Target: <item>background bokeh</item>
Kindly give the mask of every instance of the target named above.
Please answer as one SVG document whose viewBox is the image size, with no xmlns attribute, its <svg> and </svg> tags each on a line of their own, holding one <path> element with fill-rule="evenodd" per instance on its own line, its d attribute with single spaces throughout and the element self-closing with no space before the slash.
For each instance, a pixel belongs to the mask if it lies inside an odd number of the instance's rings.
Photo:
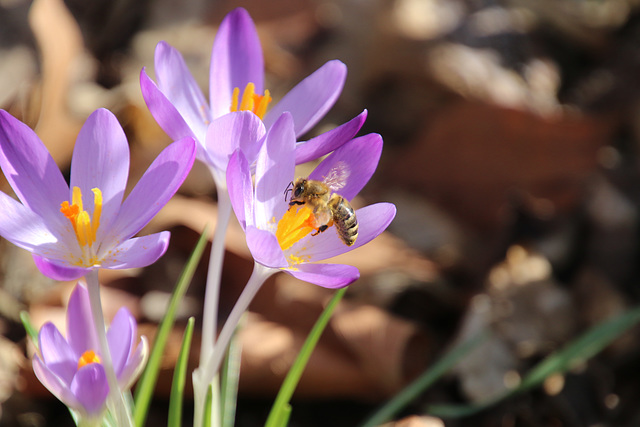
<svg viewBox="0 0 640 427">
<path fill-rule="evenodd" d="M 380 132 L 386 141 L 379 169 L 354 205 L 390 200 L 399 211 L 387 234 L 340 260 L 358 266 L 363 276 L 349 290 L 311 360 L 295 399 L 291 426 L 354 426 L 455 344 L 486 330 L 493 334 L 401 414 L 397 426 L 632 426 L 640 424 L 639 329 L 629 332 L 602 353 L 565 374 L 551 377 L 539 388 L 507 400 L 471 417 L 445 420 L 424 416 L 427 404 L 481 402 L 516 385 L 528 368 L 584 331 L 638 304 L 640 297 L 640 2 L 633 0 L 208 0 L 0 0 L 0 106 L 35 129 L 63 170 L 67 172 L 75 137 L 86 117 L 100 106 L 114 111 L 128 135 L 132 153 L 130 183 L 135 183 L 155 156 L 170 142 L 145 108 L 137 81 L 142 66 L 153 76 L 153 52 L 158 41 L 165 40 L 181 51 L 204 92 L 207 88 L 211 46 L 219 22 L 233 7 L 244 6 L 256 21 L 265 54 L 267 86 L 276 99 L 327 60 L 340 58 L 350 69 L 343 93 L 330 114 L 309 136 L 331 128 L 367 109 L 370 114 L 362 132 Z M 29 348 L 17 314 L 27 309 L 37 325 L 51 318 L 64 323 L 64 308 L 73 283 L 53 283 L 39 275 L 27 253 L 0 240 L 0 426 L 71 426 L 67 410 L 41 387 L 30 370 Z M 300 345 L 331 292 L 278 274 L 260 292 L 245 322 L 237 426 L 261 426 L 277 389 Z M 126 304 L 139 320 L 141 332 L 152 338 L 178 274 L 206 223 L 215 224 L 216 192 L 207 169 L 197 164 L 178 194 L 143 232 L 168 229 L 173 233 L 170 249 L 158 264 L 140 271 L 104 272 L 104 305 L 108 316 Z M 233 222 L 226 243 L 221 318 L 228 312 L 250 274 L 252 263 L 239 225 Z M 178 344 L 187 316 L 200 316 L 206 267 L 203 262 L 188 293 L 173 338 Z M 164 425 L 170 375 L 178 346 L 170 344 L 149 425 Z M 2 178 L 2 191 L 11 191 Z"/>
</svg>

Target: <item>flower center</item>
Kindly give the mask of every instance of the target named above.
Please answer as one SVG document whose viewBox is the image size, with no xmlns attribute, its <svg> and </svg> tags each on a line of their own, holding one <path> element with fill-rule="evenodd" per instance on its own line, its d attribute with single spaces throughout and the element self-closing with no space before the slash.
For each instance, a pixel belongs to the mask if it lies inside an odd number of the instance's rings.
<svg viewBox="0 0 640 427">
<path fill-rule="evenodd" d="M 92 218 L 87 211 L 83 209 L 82 194 L 79 187 L 73 186 L 71 205 L 67 200 L 61 204 L 60 211 L 68 218 L 72 225 L 78 242 L 83 252 L 83 258 L 79 263 L 86 266 L 95 264 L 97 260 L 93 248 L 93 244 L 96 240 L 96 234 L 99 227 L 103 201 L 101 190 L 97 188 L 92 189 L 94 196 L 94 210 Z"/>
<path fill-rule="evenodd" d="M 238 87 L 234 88 L 232 95 L 232 103 L 230 109 L 231 112 L 242 111 L 251 111 L 255 114 L 262 120 L 266 112 L 268 105 L 272 99 L 268 90 L 265 90 L 264 95 L 259 95 L 255 93 L 255 85 L 252 83 L 248 83 L 243 92 L 242 97 L 239 102 L 239 96 L 240 90 Z"/>
<path fill-rule="evenodd" d="M 305 206 L 300 207 L 292 206 L 285 213 L 278 223 L 276 233 L 276 237 L 282 250 L 286 250 L 311 232 L 318 229 L 315 226 L 315 218 L 312 211 L 309 207 Z"/>
<path fill-rule="evenodd" d="M 86 350 L 79 359 L 78 362 L 77 369 L 79 369 L 83 367 L 92 363 L 101 363 L 101 358 L 92 350 Z"/>
</svg>

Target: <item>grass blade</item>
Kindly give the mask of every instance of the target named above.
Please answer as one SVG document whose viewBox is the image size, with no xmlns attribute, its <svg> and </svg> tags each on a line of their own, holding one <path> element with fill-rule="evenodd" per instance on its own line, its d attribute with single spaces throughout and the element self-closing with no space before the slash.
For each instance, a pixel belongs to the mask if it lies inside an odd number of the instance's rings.
<svg viewBox="0 0 640 427">
<path fill-rule="evenodd" d="M 548 356 L 527 373 L 517 388 L 513 389 L 480 403 L 469 405 L 432 405 L 426 410 L 429 414 L 443 418 L 458 418 L 468 416 L 483 410 L 497 403 L 506 398 L 519 394 L 539 385 L 551 375 L 566 372 L 577 363 L 584 361 L 596 355 L 626 331 L 640 321 L 640 307 L 628 311 L 619 316 L 601 323 L 592 328 L 571 342 L 562 349 Z"/>
<path fill-rule="evenodd" d="M 184 334 L 180 352 L 175 367 L 172 385 L 168 415 L 168 427 L 180 427 L 182 423 L 182 408 L 187 369 L 195 320 L 194 317 L 190 317 L 187 324 Z"/>
<path fill-rule="evenodd" d="M 206 397 L 204 408 L 204 415 L 203 420 L 202 427 L 210 427 L 212 424 L 212 413 L 211 409 L 213 400 L 213 393 L 212 386 L 209 386 Z"/>
<path fill-rule="evenodd" d="M 38 349 L 39 343 L 38 336 L 38 332 L 35 328 L 31 322 L 30 317 L 27 311 L 20 311 L 20 317 L 21 321 L 26 332 L 37 349 Z"/>
<path fill-rule="evenodd" d="M 167 312 L 164 317 L 159 326 L 149 360 L 136 389 L 135 396 L 135 407 L 133 416 L 136 427 L 142 427 L 145 422 L 149 406 L 153 393 L 159 372 L 162 356 L 170 333 L 174 323 L 179 302 L 181 301 L 192 279 L 207 242 L 207 228 L 206 226 L 197 243 L 178 280 L 168 307 Z"/>
<path fill-rule="evenodd" d="M 267 420 L 265 427 L 282 427 L 287 425 L 291 410 L 289 402 L 292 396 L 309 359 L 322 333 L 327 325 L 334 310 L 346 291 L 346 287 L 337 291 L 323 311 L 307 337 L 297 357 L 289 371 L 279 391 Z"/>
<path fill-rule="evenodd" d="M 415 380 L 367 419 L 367 421 L 361 427 L 374 427 L 382 424 L 388 421 L 407 405 L 417 398 L 420 394 L 434 383 L 446 373 L 461 359 L 480 343 L 486 339 L 486 334 L 481 334 L 453 348 L 437 361 L 433 366 L 428 369 Z"/>
</svg>

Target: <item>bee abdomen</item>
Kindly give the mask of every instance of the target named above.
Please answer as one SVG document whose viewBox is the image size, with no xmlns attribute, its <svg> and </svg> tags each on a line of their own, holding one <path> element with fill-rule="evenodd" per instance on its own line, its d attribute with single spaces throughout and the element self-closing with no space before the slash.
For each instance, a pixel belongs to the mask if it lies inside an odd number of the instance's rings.
<svg viewBox="0 0 640 427">
<path fill-rule="evenodd" d="M 333 214 L 333 219 L 336 230 L 341 240 L 348 246 L 350 246 L 354 244 L 358 235 L 358 222 L 354 210 L 347 200 L 341 196 L 334 194 L 330 200 L 330 204 Z"/>
</svg>

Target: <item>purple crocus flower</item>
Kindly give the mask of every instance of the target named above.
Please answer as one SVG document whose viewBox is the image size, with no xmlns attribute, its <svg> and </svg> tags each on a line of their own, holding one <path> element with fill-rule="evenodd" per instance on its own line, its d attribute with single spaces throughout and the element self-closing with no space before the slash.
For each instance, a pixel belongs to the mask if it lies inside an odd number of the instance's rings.
<svg viewBox="0 0 640 427">
<path fill-rule="evenodd" d="M 143 267 L 155 262 L 167 249 L 170 233 L 164 232 L 133 238 L 169 200 L 186 177 L 194 161 L 196 148 L 193 138 L 186 138 L 170 145 L 155 160 L 123 203 L 129 167 L 129 148 L 125 134 L 114 115 L 105 109 L 99 109 L 89 117 L 79 133 L 73 153 L 69 186 L 44 145 L 30 128 L 4 111 L 0 110 L 0 166 L 20 201 L 0 192 L 0 235 L 14 244 L 31 252 L 38 267 L 42 273 L 56 280 L 75 280 L 95 268 L 117 269 Z"/>
<path fill-rule="evenodd" d="M 341 92 L 346 78 L 346 66 L 338 60 L 329 61 L 297 85 L 277 103 L 271 107 L 269 91 L 264 89 L 264 64 L 261 46 L 255 26 L 246 10 L 239 7 L 228 14 L 220 25 L 212 50 L 210 76 L 209 104 L 189 71 L 181 54 L 166 42 L 159 42 L 155 52 L 155 71 L 157 84 L 142 70 L 140 76 L 141 91 L 149 110 L 163 130 L 174 139 L 192 135 L 199 142 L 197 158 L 209 166 L 218 186 L 224 185 L 226 167 L 230 156 L 236 148 L 241 148 L 250 162 L 254 161 L 263 136 L 283 112 L 288 111 L 292 113 L 295 137 L 301 136 L 315 125 L 334 104 Z M 299 164 L 322 156 L 354 137 L 366 119 L 366 111 L 330 132 L 300 144 L 301 151 L 296 155 Z M 229 132 L 229 129 L 239 129 L 245 127 L 244 131 Z M 247 138 L 236 138 L 239 133 Z M 243 111 L 254 114 L 236 114 Z"/>
<path fill-rule="evenodd" d="M 250 165 L 242 151 L 238 150 L 232 156 L 227 169 L 227 181 L 232 204 L 237 217 L 246 233 L 247 244 L 255 261 L 267 267 L 282 270 L 302 280 L 329 288 L 339 288 L 348 285 L 359 277 L 358 269 L 349 265 L 315 263 L 341 254 L 366 244 L 385 230 L 395 216 L 396 207 L 389 203 L 377 203 L 354 211 L 360 228 L 355 244 L 348 247 L 331 227 L 320 234 L 314 223 L 312 210 L 305 206 L 291 206 L 285 198 L 286 190 L 295 177 L 295 132 L 292 117 L 285 112 L 268 132 L 265 142 L 258 154 L 255 177 L 255 190 L 252 184 Z M 309 180 L 323 181 L 338 173 L 342 175 L 339 194 L 349 201 L 364 187 L 377 167 L 382 148 L 382 138 L 375 133 L 354 139 L 338 148 L 320 163 L 309 176 Z"/>
<path fill-rule="evenodd" d="M 92 318 L 88 290 L 78 283 L 72 292 L 67 309 L 67 333 L 65 338 L 51 321 L 42 326 L 39 335 L 39 355 L 35 355 L 33 359 L 34 372 L 42 384 L 55 396 L 69 407 L 79 412 L 83 417 L 96 418 L 102 414 L 109 391 L 109 387 L 105 370 L 101 358 L 96 329 Z M 145 337 L 138 341 L 136 321 L 128 310 L 123 307 L 117 312 L 106 334 L 114 369 L 120 388 L 124 390 L 130 387 L 143 367 L 146 359 L 148 346 Z"/>
</svg>

